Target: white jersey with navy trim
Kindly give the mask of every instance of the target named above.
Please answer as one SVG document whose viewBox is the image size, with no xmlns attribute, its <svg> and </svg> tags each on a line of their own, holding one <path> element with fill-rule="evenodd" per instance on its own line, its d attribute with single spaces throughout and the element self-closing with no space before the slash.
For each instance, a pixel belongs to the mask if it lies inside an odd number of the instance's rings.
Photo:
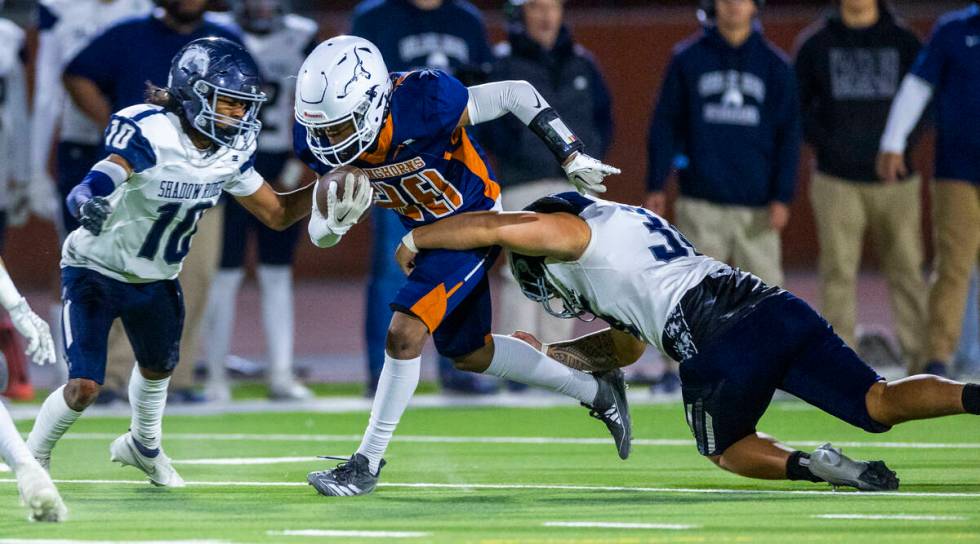
<svg viewBox="0 0 980 544">
<path fill-rule="evenodd" d="M 588 197 L 580 197 L 583 202 L 587 199 L 592 202 L 578 214 L 591 228 L 591 240 L 578 261 L 564 262 L 546 259 L 546 269 L 551 281 L 581 300 L 588 301 L 589 310 L 597 316 L 627 330 L 641 339 L 663 351 L 662 336 L 668 317 L 688 290 L 698 285 L 706 276 L 729 266 L 712 258 L 698 254 L 692 245 L 663 218 L 646 209 Z"/>
<path fill-rule="evenodd" d="M 5 19 L 0 19 L 0 180 L 4 187 L 0 192 L 0 209 L 6 209 L 8 197 L 6 189 L 6 182 L 12 179 L 22 183 L 27 182 L 30 178 L 30 162 L 29 139 L 23 136 L 23 131 L 28 122 L 28 109 L 26 93 L 26 82 L 20 56 L 24 43 L 24 31 L 14 23 Z"/>
<path fill-rule="evenodd" d="M 105 151 L 125 158 L 133 168 L 133 174 L 107 197 L 113 208 L 98 237 L 84 228 L 78 228 L 67 237 L 63 248 L 61 265 L 89 268 L 120 281 L 137 283 L 176 278 L 187 253 L 200 215 L 216 205 L 223 189 L 235 196 L 247 196 L 256 192 L 264 182 L 254 168 L 254 145 L 244 152 L 222 147 L 208 154 L 197 149 L 182 129 L 179 117 L 156 106 L 143 104 L 126 108 L 113 115 L 105 134 Z"/>
<path fill-rule="evenodd" d="M 283 18 L 280 28 L 265 34 L 245 32 L 244 44 L 259 66 L 268 100 L 259 112 L 263 126 L 258 138 L 258 149 L 263 152 L 277 153 L 292 151 L 292 129 L 294 117 L 293 102 L 295 92 L 296 76 L 306 56 L 307 49 L 316 38 L 318 27 L 314 20 L 288 13 Z"/>
</svg>

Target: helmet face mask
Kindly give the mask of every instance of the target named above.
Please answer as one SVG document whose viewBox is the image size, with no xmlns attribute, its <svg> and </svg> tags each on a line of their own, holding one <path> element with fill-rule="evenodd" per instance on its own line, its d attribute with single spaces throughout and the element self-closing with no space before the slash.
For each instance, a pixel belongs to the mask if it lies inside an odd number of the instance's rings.
<svg viewBox="0 0 980 544">
<path fill-rule="evenodd" d="M 368 40 L 351 36 L 337 36 L 320 44 L 306 59 L 298 74 L 295 101 L 295 118 L 306 130 L 307 144 L 312 154 L 322 163 L 332 167 L 349 164 L 374 145 L 381 130 L 387 111 L 392 87 L 389 75 L 379 50 Z"/>
<path fill-rule="evenodd" d="M 241 46 L 222 38 L 203 38 L 192 42 L 186 46 L 174 57 L 167 86 L 177 98 L 184 118 L 192 127 L 217 145 L 241 151 L 247 150 L 255 141 L 262 125 L 258 118 L 259 109 L 267 96 L 259 90 L 261 83 L 254 60 Z M 242 104 L 244 111 L 240 118 L 223 112 L 228 110 L 227 103 Z"/>
<path fill-rule="evenodd" d="M 560 288 L 553 282 L 549 280 L 543 257 L 531 257 L 511 252 L 510 264 L 511 272 L 522 292 L 528 299 L 540 303 L 548 314 L 560 318 L 578 318 L 589 311 L 580 302 L 577 297 Z M 552 305 L 552 301 L 558 299 L 562 304 L 562 309 L 555 309 Z"/>
</svg>

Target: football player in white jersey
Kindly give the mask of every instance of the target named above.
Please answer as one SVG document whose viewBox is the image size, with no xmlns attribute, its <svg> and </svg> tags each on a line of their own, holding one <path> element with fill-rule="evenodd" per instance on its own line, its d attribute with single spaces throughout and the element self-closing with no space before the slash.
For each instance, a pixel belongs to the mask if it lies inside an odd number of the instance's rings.
<svg viewBox="0 0 980 544">
<path fill-rule="evenodd" d="M 21 498 L 30 511 L 30 519 L 36 521 L 63 521 L 67 516 L 67 511 L 58 492 L 51 479 L 26 446 L 4 405 L 0 402 L 0 456 L 15 473 Z M 48 325 L 32 311 L 25 298 L 21 296 L 11 280 L 2 260 L 0 260 L 0 303 L 9 313 L 15 327 L 28 341 L 27 353 L 36 364 L 55 363 L 55 351 Z M 0 360 L 0 391 L 5 387 L 6 377 L 5 361 Z"/>
<path fill-rule="evenodd" d="M 300 228 L 295 226 L 280 232 L 268 229 L 232 200 L 224 205 L 224 234 L 219 269 L 212 282 L 208 304 L 211 332 L 207 350 L 209 369 L 205 395 L 210 400 L 230 400 L 230 389 L 224 366 L 229 350 L 235 317 L 235 302 L 243 277 L 247 242 L 251 237 L 256 240 L 258 261 L 256 273 L 261 293 L 262 318 L 268 350 L 269 368 L 267 375 L 270 397 L 276 399 L 302 399 L 312 397 L 312 392 L 295 379 L 293 371 L 294 309 L 292 293 L 292 264 Z M 318 26 L 314 21 L 288 12 L 287 2 L 279 0 L 240 0 L 236 7 L 236 21 L 243 30 L 245 47 L 257 62 L 262 73 L 265 92 L 268 98 L 261 111 L 263 127 L 259 139 L 255 169 L 277 189 L 289 190 L 294 188 L 305 168 L 299 160 L 292 157 L 292 141 L 293 97 L 297 73 L 307 54 L 317 43 Z"/>
<path fill-rule="evenodd" d="M 161 448 L 161 423 L 170 375 L 177 364 L 184 306 L 177 278 L 200 216 L 215 205 L 224 190 L 271 228 L 284 229 L 309 214 L 312 203 L 312 186 L 287 194 L 276 193 L 254 169 L 255 139 L 262 124 L 256 119 L 264 96 L 257 66 L 244 48 L 224 38 L 203 38 L 190 42 L 174 56 L 166 89 L 152 88 L 149 97 L 151 103 L 128 107 L 114 114 L 105 133 L 106 158 L 95 165 L 83 182 L 70 192 L 67 203 L 82 225 L 67 237 L 62 254 L 63 326 L 70 381 L 46 398 L 27 442 L 32 454 L 47 466 L 55 443 L 97 395 L 105 373 L 107 334 L 113 320 L 120 317 L 138 359 L 129 383 L 129 397 L 133 412 L 130 429 L 110 446 L 111 460 L 143 470 L 155 486 L 180 486 L 184 483 Z"/>
<path fill-rule="evenodd" d="M 23 57 L 25 42 L 25 32 L 14 23 L 6 19 L 0 19 L 0 181 L 4 190 L 0 190 L 0 209 L 8 216 L 0 223 L 0 239 L 6 222 L 14 224 L 22 224 L 26 218 L 25 194 L 30 180 L 30 159 L 29 138 L 23 137 L 23 127 L 28 124 L 28 105 L 26 93 L 27 86 L 24 72 Z"/>
<path fill-rule="evenodd" d="M 765 411 L 776 388 L 793 394 L 832 415 L 869 432 L 882 433 L 900 422 L 964 413 L 980 414 L 980 385 L 958 383 L 929 374 L 887 382 L 860 359 L 806 303 L 781 288 L 766 285 L 756 277 L 700 254 L 669 222 L 645 209 L 566 192 L 537 200 L 522 213 L 468 212 L 412 230 L 403 240 L 395 256 L 405 271 L 410 270 L 417 252 L 432 249 L 462 250 L 499 245 L 512 252 L 512 271 L 527 296 L 561 318 L 589 313 L 608 322 L 612 327 L 574 340 L 544 346 L 528 334 L 516 334 L 542 353 L 575 368 L 600 371 L 632 364 L 650 344 L 679 362 L 686 416 L 700 451 L 721 468 L 751 478 L 821 481 L 868 490 L 890 490 L 898 488 L 898 477 L 881 462 L 853 461 L 827 443 L 811 453 L 791 449 L 756 431 L 756 424 Z M 559 310 L 551 306 L 553 300 L 565 306 Z"/>
</svg>

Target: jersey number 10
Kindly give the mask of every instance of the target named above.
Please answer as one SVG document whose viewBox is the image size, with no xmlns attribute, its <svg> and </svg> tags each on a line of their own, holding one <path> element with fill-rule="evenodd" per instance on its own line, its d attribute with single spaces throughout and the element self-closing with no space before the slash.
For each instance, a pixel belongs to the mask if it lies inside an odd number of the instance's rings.
<svg viewBox="0 0 980 544">
<path fill-rule="evenodd" d="M 188 208 L 186 215 L 172 230 L 167 243 L 164 249 L 163 260 L 169 264 L 176 264 L 182 261 L 189 251 L 191 238 L 196 231 L 197 222 L 205 211 L 214 205 L 210 202 L 201 202 Z M 160 206 L 157 211 L 159 216 L 152 226 L 146 238 L 139 251 L 138 256 L 152 261 L 156 257 L 164 232 L 178 214 L 181 208 L 181 203 L 170 203 Z"/>
</svg>

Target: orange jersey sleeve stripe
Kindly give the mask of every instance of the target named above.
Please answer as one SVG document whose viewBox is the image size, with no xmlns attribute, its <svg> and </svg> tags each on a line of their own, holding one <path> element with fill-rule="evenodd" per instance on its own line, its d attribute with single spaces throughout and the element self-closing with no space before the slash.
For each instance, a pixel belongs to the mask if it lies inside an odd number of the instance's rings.
<svg viewBox="0 0 980 544">
<path fill-rule="evenodd" d="M 483 181 L 484 185 L 484 195 L 491 200 L 497 200 L 500 194 L 500 186 L 490 176 L 489 170 L 485 162 L 476 150 L 468 136 L 464 127 L 458 127 L 453 136 L 453 141 L 459 141 L 460 143 L 452 153 L 448 153 L 444 158 L 456 160 L 464 164 L 469 170 Z"/>
</svg>

